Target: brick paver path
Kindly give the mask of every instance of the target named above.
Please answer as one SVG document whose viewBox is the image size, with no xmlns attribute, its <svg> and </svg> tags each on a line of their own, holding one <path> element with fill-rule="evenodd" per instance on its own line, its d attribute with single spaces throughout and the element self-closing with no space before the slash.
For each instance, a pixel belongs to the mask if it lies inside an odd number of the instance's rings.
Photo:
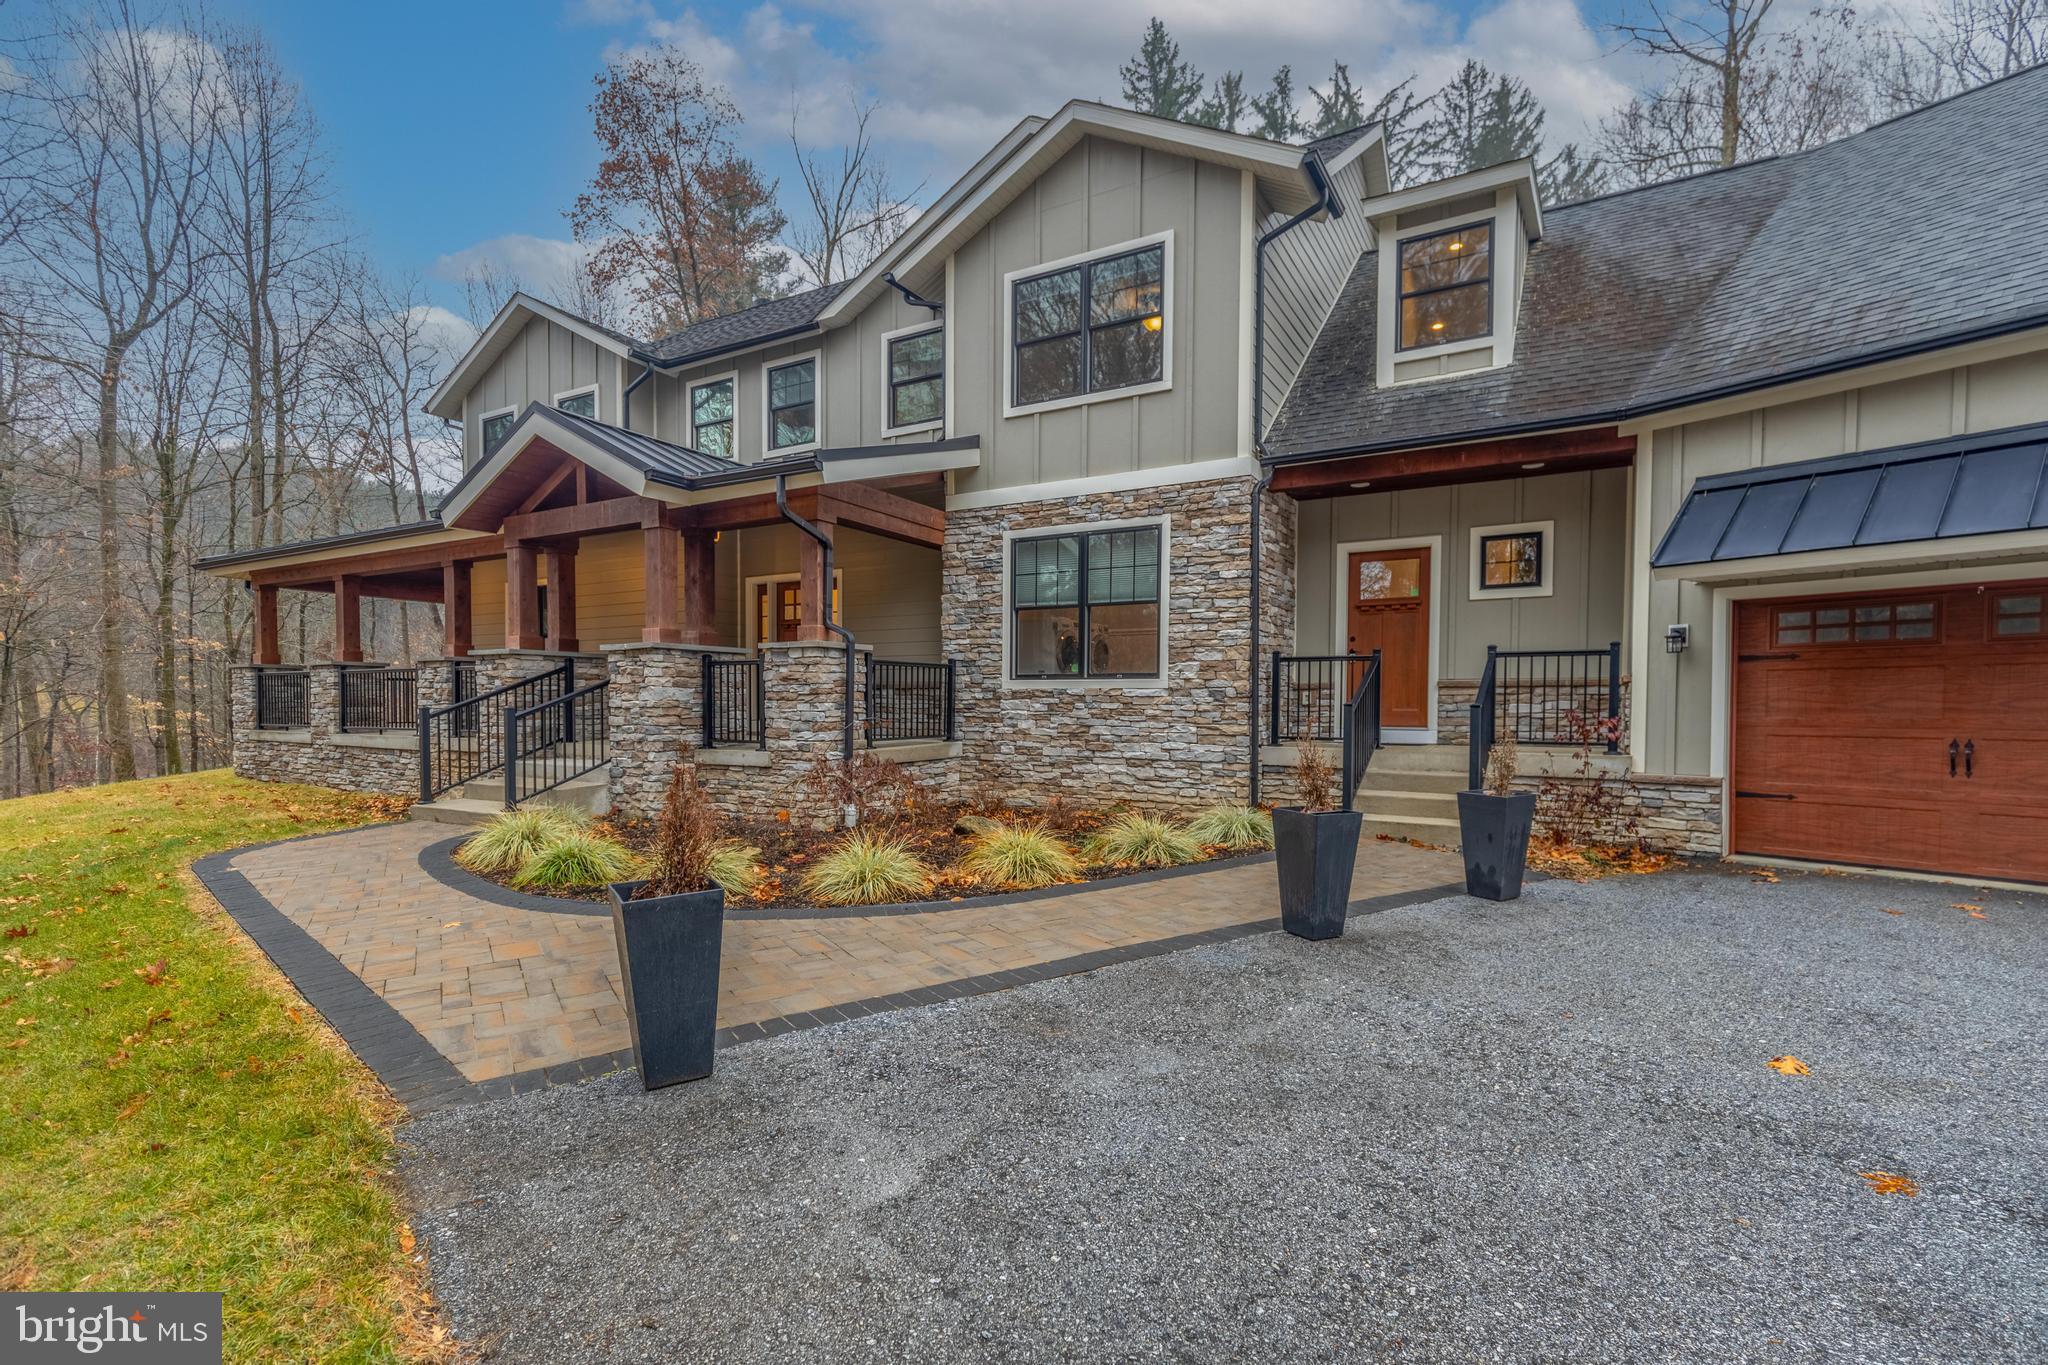
<svg viewBox="0 0 2048 1365">
<path fill-rule="evenodd" d="M 234 857 L 231 867 L 395 1009 L 474 1083 L 619 1051 L 629 1045 L 610 916 L 530 910 L 485 902 L 440 882 L 420 866 L 421 850 L 451 836 L 443 824 L 400 823 L 253 850 Z M 915 913 L 789 918 L 727 918 L 718 1024 L 723 1028 L 1278 916 L 1271 863 L 1256 863 L 1011 903 Z M 1354 901 L 1462 881 L 1457 854 L 1368 839 L 1361 847 L 1352 890 Z"/>
</svg>

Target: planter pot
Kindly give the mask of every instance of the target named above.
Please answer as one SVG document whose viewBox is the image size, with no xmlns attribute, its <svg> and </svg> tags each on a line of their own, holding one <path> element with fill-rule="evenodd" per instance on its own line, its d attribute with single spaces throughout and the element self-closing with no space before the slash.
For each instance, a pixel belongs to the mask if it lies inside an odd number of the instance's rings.
<svg viewBox="0 0 2048 1365">
<path fill-rule="evenodd" d="M 1304 812 L 1293 807 L 1273 810 L 1274 837 L 1283 926 L 1290 933 L 1309 940 L 1336 938 L 1343 933 L 1353 869 L 1362 821 L 1362 812 Z"/>
<path fill-rule="evenodd" d="M 710 1076 L 713 1069 L 725 892 L 720 889 L 639 900 L 629 899 L 645 882 L 611 884 L 609 890 L 632 1045 L 646 1090 Z"/>
<path fill-rule="evenodd" d="M 1515 900 L 1521 891 L 1536 800 L 1535 793 L 1523 792 L 1500 796 L 1470 790 L 1459 792 L 1457 798 L 1468 895 L 1496 901 Z"/>
</svg>

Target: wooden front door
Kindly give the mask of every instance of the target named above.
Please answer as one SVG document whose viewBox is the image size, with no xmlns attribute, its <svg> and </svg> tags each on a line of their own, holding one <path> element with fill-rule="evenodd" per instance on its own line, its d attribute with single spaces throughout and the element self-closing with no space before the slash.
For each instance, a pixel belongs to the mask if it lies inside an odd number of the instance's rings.
<svg viewBox="0 0 2048 1365">
<path fill-rule="evenodd" d="M 762 641 L 792 641 L 796 639 L 800 620 L 799 582 L 794 580 L 756 584 L 755 604 L 756 638 Z"/>
<path fill-rule="evenodd" d="M 1888 593 L 1743 603 L 1737 615 L 1730 774 L 1732 848 L 1738 852 L 2048 883 L 2048 583 L 1975 585 Z"/>
<path fill-rule="evenodd" d="M 1394 550 L 1353 552 L 1348 559 L 1347 652 L 1362 655 L 1381 650 L 1381 721 L 1388 728 L 1429 729 L 1429 643 L 1432 581 L 1430 548 L 1421 546 Z"/>
</svg>

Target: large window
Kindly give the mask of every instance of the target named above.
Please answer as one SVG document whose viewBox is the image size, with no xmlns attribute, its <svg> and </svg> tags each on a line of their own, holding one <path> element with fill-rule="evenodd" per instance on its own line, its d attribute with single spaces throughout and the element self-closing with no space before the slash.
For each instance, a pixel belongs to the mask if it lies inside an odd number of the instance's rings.
<svg viewBox="0 0 2048 1365">
<path fill-rule="evenodd" d="M 1165 245 L 1161 243 L 1014 281 L 1012 288 L 1013 404 L 1020 407 L 1158 382 L 1164 375 Z"/>
<path fill-rule="evenodd" d="M 485 414 L 481 419 L 481 451 L 487 455 L 509 434 L 517 418 L 517 409 L 508 408 L 501 411 Z"/>
<path fill-rule="evenodd" d="M 932 425 L 942 420 L 944 409 L 944 331 L 939 327 L 891 338 L 887 342 L 887 429 L 896 430 Z"/>
<path fill-rule="evenodd" d="M 1481 224 L 1404 240 L 1399 244 L 1399 316 L 1398 349 L 1404 350 L 1488 336 L 1492 328 L 1491 224 Z"/>
<path fill-rule="evenodd" d="M 1011 542 L 1012 676 L 1019 679 L 1096 678 L 1156 678 L 1161 672 L 1161 528 L 1149 526 L 1017 538 Z"/>
<path fill-rule="evenodd" d="M 707 454 L 729 458 L 735 457 L 734 433 L 735 381 L 731 375 L 691 385 L 689 393 L 691 448 Z"/>
<path fill-rule="evenodd" d="M 808 357 L 770 368 L 767 373 L 767 445 L 772 450 L 810 445 L 817 440 L 816 357 Z"/>
</svg>

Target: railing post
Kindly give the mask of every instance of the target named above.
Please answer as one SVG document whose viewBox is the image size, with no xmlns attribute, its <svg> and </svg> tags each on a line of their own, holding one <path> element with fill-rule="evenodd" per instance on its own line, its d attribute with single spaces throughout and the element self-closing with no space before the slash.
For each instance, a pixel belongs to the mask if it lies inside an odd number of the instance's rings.
<svg viewBox="0 0 2048 1365">
<path fill-rule="evenodd" d="M 1279 707 L 1281 694 L 1280 671 L 1283 655 L 1281 651 L 1276 650 L 1271 653 L 1271 666 L 1269 672 L 1269 743 L 1276 747 L 1280 741 Z"/>
<path fill-rule="evenodd" d="M 765 662 L 763 656 L 757 655 L 752 671 L 754 683 L 755 730 L 759 749 L 764 750 L 768 748 L 765 723 Z"/>
<path fill-rule="evenodd" d="M 957 742 L 956 717 L 957 668 L 957 659 L 949 658 L 946 661 L 944 709 L 944 735 L 947 742 Z"/>
<path fill-rule="evenodd" d="M 1468 707 L 1468 790 L 1477 791 L 1481 789 L 1483 761 L 1482 748 L 1482 711 L 1485 705 L 1483 700 L 1476 698 Z"/>
<path fill-rule="evenodd" d="M 1607 746 L 1609 754 L 1619 753 L 1621 664 L 1620 659 L 1621 645 L 1619 641 L 1610 642 L 1608 654 L 1608 718 L 1611 723 L 1610 737 Z"/>
<path fill-rule="evenodd" d="M 875 656 L 869 653 L 865 662 L 865 722 L 864 728 L 866 748 L 874 748 L 875 741 L 878 700 L 876 683 L 877 679 L 877 668 Z"/>
<path fill-rule="evenodd" d="M 417 714 L 417 747 L 419 763 L 419 799 L 421 803 L 430 803 L 434 798 L 432 786 L 431 743 L 431 707 L 420 705 Z"/>
<path fill-rule="evenodd" d="M 1382 649 L 1376 647 L 1372 652 L 1370 670 L 1372 692 L 1371 705 L 1373 724 L 1372 730 L 1375 750 L 1383 746 L 1381 739 L 1382 726 L 1380 709 Z"/>
<path fill-rule="evenodd" d="M 509 810 L 515 808 L 517 803 L 517 769 L 519 760 L 517 736 L 517 710 L 508 707 L 503 709 L 502 716 L 504 771 L 504 807 Z"/>
<path fill-rule="evenodd" d="M 715 731 L 714 720 L 715 701 L 713 692 L 714 682 L 713 656 L 708 653 L 699 656 L 701 668 L 700 705 L 701 748 L 710 749 L 715 747 L 714 735 Z"/>
</svg>

